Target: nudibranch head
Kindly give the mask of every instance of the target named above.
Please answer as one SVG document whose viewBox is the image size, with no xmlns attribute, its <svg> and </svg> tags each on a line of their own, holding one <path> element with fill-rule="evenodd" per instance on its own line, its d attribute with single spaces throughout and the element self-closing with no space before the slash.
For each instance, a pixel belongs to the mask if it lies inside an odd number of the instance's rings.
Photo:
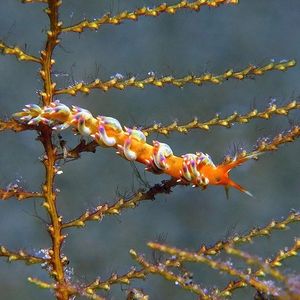
<svg viewBox="0 0 300 300">
<path fill-rule="evenodd" d="M 243 158 L 241 159 L 233 160 L 232 162 L 228 163 L 224 163 L 217 166 L 216 165 L 213 169 L 210 165 L 206 165 L 202 166 L 201 171 L 200 171 L 202 175 L 206 177 L 209 181 L 209 184 L 214 185 L 221 185 L 225 186 L 226 194 L 228 194 L 228 187 L 232 187 L 250 196 L 252 196 L 252 194 L 240 185 L 234 181 L 229 177 L 229 173 L 232 169 L 236 167 L 249 158 Z"/>
</svg>

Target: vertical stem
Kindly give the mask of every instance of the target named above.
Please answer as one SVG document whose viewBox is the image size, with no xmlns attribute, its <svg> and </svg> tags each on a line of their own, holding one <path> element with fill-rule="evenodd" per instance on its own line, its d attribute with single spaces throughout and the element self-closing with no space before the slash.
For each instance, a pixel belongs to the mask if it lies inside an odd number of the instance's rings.
<svg viewBox="0 0 300 300">
<path fill-rule="evenodd" d="M 46 174 L 46 179 L 43 188 L 44 196 L 45 200 L 44 205 L 48 212 L 51 220 L 51 224 L 48 228 L 52 242 L 52 248 L 49 252 L 51 259 L 51 274 L 54 278 L 56 282 L 56 296 L 58 300 L 69 300 L 70 293 L 64 272 L 64 262 L 61 253 L 61 246 L 65 237 L 61 232 L 62 219 L 59 217 L 56 205 L 56 195 L 54 191 L 55 168 L 56 154 L 56 150 L 52 142 L 52 129 L 44 125 L 41 129 L 41 134 L 40 138 L 45 150 L 45 156 L 43 161 Z M 62 23 L 58 21 L 59 7 L 63 2 L 60 0 L 48 0 L 48 7 L 44 10 L 48 15 L 50 23 L 50 29 L 47 33 L 47 39 L 45 49 L 41 51 L 41 58 L 42 66 L 40 72 L 40 74 L 44 83 L 44 89 L 40 94 L 44 105 L 48 105 L 52 102 L 55 88 L 55 84 L 52 80 L 52 66 L 55 62 L 52 57 L 54 49 L 59 42 L 58 37 L 61 31 Z"/>
<path fill-rule="evenodd" d="M 53 96 L 55 88 L 55 84 L 52 80 L 51 72 L 52 70 L 52 65 L 56 62 L 52 57 L 54 49 L 59 42 L 58 36 L 61 32 L 62 22 L 58 22 L 58 13 L 59 7 L 63 2 L 60 0 L 48 0 L 48 8 L 45 9 L 45 11 L 48 15 L 50 22 L 50 29 L 47 33 L 47 40 L 46 44 L 45 49 L 41 51 L 41 55 L 42 67 L 40 71 L 40 74 L 44 83 L 44 91 L 40 92 L 44 105 L 49 105 L 53 100 Z"/>
<path fill-rule="evenodd" d="M 61 255 L 61 246 L 65 236 L 61 234 L 62 226 L 62 220 L 59 216 L 57 211 L 56 202 L 56 195 L 53 188 L 54 185 L 55 169 L 56 151 L 52 143 L 52 130 L 46 127 L 41 130 L 41 140 L 44 146 L 46 154 L 43 161 L 46 173 L 46 179 L 43 188 L 44 195 L 45 201 L 44 206 L 47 210 L 49 214 L 51 220 L 51 224 L 48 228 L 52 241 L 52 248 L 49 252 L 51 259 L 51 274 L 54 278 L 57 283 L 57 293 L 56 295 L 58 300 L 69 300 L 69 294 L 65 277 L 64 272 L 64 266 L 63 259 Z"/>
</svg>

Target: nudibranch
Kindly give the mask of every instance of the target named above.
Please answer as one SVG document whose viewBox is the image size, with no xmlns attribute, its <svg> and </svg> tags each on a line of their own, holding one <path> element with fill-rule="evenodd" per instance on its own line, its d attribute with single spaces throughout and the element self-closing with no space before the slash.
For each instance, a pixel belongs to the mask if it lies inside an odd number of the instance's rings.
<svg viewBox="0 0 300 300">
<path fill-rule="evenodd" d="M 164 173 L 174 177 L 177 181 L 197 187 L 205 188 L 209 185 L 223 185 L 227 191 L 230 186 L 251 196 L 249 192 L 230 178 L 229 173 L 232 169 L 243 163 L 253 157 L 253 155 L 239 155 L 237 158 L 215 165 L 208 154 L 200 152 L 194 154 L 190 153 L 179 156 L 174 155 L 170 146 L 164 143 L 157 141 L 153 141 L 152 145 L 146 142 L 146 137 L 142 131 L 136 128 L 122 127 L 118 120 L 112 117 L 100 116 L 95 117 L 88 110 L 75 106 L 69 107 L 57 100 L 45 107 L 41 107 L 35 104 L 26 105 L 22 112 L 15 113 L 13 116 L 30 125 L 37 125 L 41 123 L 51 127 L 54 130 L 63 130 L 70 126 L 75 128 L 82 136 L 89 136 L 95 140 L 100 146 L 107 147 L 114 147 L 119 155 L 130 161 L 136 161 L 145 165 L 147 170 L 156 173 Z"/>
</svg>

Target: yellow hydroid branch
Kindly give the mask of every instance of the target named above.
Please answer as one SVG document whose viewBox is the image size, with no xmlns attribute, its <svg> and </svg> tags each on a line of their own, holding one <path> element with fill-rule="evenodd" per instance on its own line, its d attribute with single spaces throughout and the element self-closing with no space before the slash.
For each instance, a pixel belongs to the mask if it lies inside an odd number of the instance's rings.
<svg viewBox="0 0 300 300">
<path fill-rule="evenodd" d="M 117 25 L 121 23 L 126 20 L 130 20 L 137 21 L 139 17 L 143 16 L 147 16 L 156 17 L 163 13 L 171 14 L 175 14 L 178 10 L 185 9 L 196 11 L 200 10 L 200 8 L 204 6 L 213 7 L 217 7 L 222 4 L 238 4 L 238 0 L 199 0 L 191 2 L 185 1 L 187 0 L 183 0 L 173 5 L 170 5 L 163 3 L 159 5 L 152 8 L 146 7 L 139 8 L 135 10 L 130 12 L 124 11 L 114 16 L 110 16 L 110 14 L 106 14 L 100 18 L 92 21 L 85 20 L 80 22 L 80 23 L 63 28 L 62 32 L 81 32 L 85 29 L 90 29 L 95 30 L 99 29 L 102 25 L 107 24 Z"/>
</svg>

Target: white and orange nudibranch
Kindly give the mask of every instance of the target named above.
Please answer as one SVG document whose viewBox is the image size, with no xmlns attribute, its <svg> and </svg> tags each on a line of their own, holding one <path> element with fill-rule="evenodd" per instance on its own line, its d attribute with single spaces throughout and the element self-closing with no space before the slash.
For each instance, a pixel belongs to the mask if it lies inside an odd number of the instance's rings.
<svg viewBox="0 0 300 300">
<path fill-rule="evenodd" d="M 209 155 L 201 152 L 184 154 L 180 157 L 173 154 L 171 147 L 167 144 L 154 141 L 152 145 L 148 144 L 145 135 L 141 130 L 134 128 L 122 127 L 118 120 L 111 117 L 101 116 L 95 117 L 87 110 L 76 106 L 68 107 L 57 100 L 46 107 L 41 107 L 35 104 L 26 105 L 22 112 L 15 113 L 14 117 L 18 118 L 22 121 L 30 125 L 37 125 L 41 123 L 45 124 L 55 130 L 63 130 L 70 126 L 75 127 L 80 134 L 84 136 L 89 136 L 95 140 L 100 146 L 107 147 L 114 147 L 118 154 L 130 161 L 136 161 L 146 165 L 146 170 L 156 173 L 164 173 L 176 178 L 178 182 L 182 182 L 197 187 L 205 188 L 209 185 L 219 185 L 224 186 L 227 192 L 229 187 L 232 187 L 251 196 L 251 193 L 235 182 L 229 176 L 229 172 L 234 168 L 240 165 L 255 155 L 242 155 L 235 159 L 215 165 Z"/>
</svg>

